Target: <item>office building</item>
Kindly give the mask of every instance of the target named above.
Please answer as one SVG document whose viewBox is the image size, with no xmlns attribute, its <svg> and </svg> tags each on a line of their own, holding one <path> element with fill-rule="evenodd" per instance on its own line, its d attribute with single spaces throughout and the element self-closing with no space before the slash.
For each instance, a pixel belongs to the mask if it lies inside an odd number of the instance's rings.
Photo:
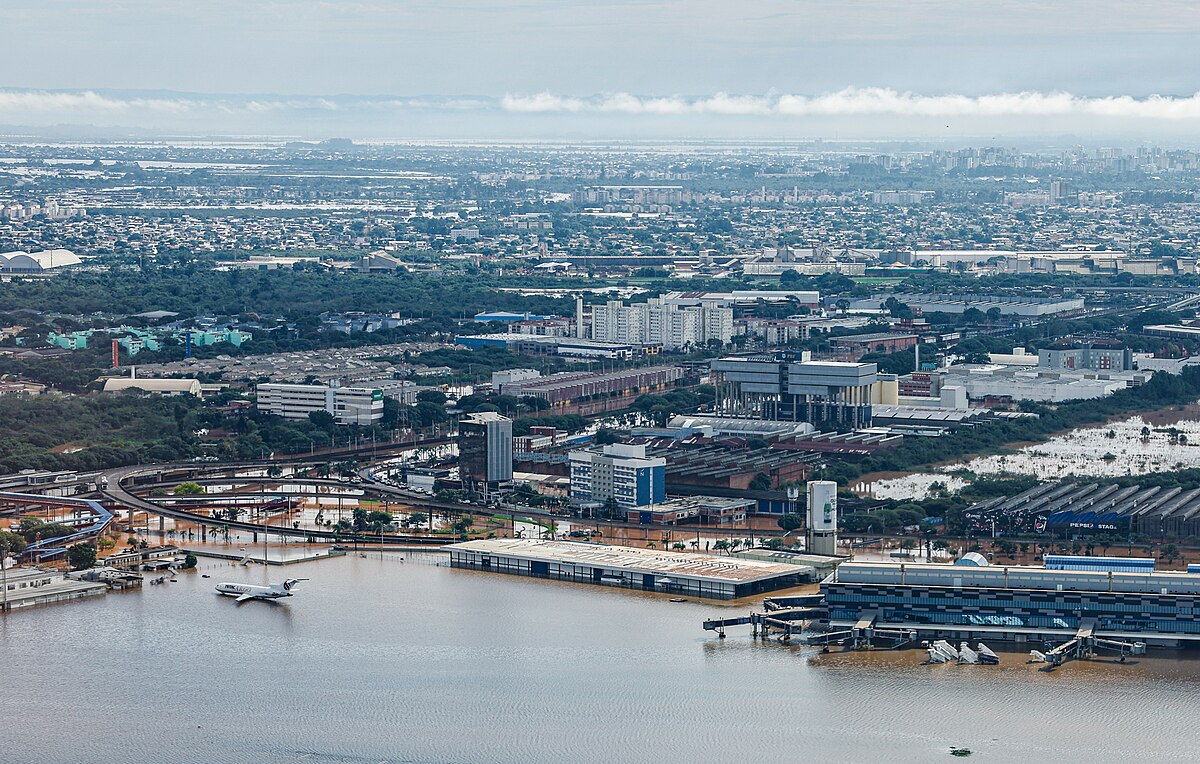
<svg viewBox="0 0 1200 764">
<path fill-rule="evenodd" d="M 786 352 L 774 355 L 736 356 L 713 360 L 710 365 L 718 393 L 719 412 L 733 416 L 805 422 L 836 427 L 858 428 L 870 426 L 873 389 L 879 378 L 876 364 L 817 361 L 792 361 Z"/>
<path fill-rule="evenodd" d="M 1200 575 L 1178 572 L 1156 572 L 1137 561 L 1090 558 L 1086 566 L 1060 565 L 1042 567 L 988 565 L 986 559 L 978 558 L 953 565 L 916 563 L 846 562 L 821 584 L 831 626 L 846 629 L 865 619 L 878 628 L 915 630 L 920 639 L 942 636 L 961 638 L 984 636 L 1017 641 L 1066 640 L 1082 632 L 1106 639 L 1127 639 L 1165 646 L 1200 643 L 1200 622 L 1193 616 L 1193 605 L 1200 592 Z"/>
<path fill-rule="evenodd" d="M 310 413 L 323 411 L 333 415 L 337 423 L 348 425 L 370 425 L 383 418 L 383 391 L 375 388 L 336 387 L 315 385 L 264 383 L 256 387 L 257 405 L 258 411 L 291 419 L 307 419 Z"/>
<path fill-rule="evenodd" d="M 485 493 L 489 487 L 512 480 L 512 420 L 492 412 L 480 412 L 465 416 L 459 423 L 459 434 L 458 438 L 460 478 L 464 486 L 469 488 L 482 487 Z"/>
<path fill-rule="evenodd" d="M 591 503 L 604 504 L 611 499 L 618 508 L 625 509 L 662 502 L 665 497 L 665 477 L 666 459 L 659 457 L 647 457 L 646 445 L 610 444 L 599 450 L 573 450 L 569 456 L 571 482 L 570 495 L 572 502 L 579 504 Z"/>
</svg>

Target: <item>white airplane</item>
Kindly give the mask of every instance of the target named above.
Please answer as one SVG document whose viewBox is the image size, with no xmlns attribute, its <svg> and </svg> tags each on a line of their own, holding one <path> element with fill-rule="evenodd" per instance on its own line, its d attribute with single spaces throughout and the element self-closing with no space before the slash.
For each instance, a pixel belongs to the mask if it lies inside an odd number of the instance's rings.
<svg viewBox="0 0 1200 764">
<path fill-rule="evenodd" d="M 214 588 L 217 592 L 223 595 L 235 596 L 238 603 L 253 599 L 270 600 L 293 596 L 291 592 L 300 581 L 304 581 L 309 579 L 287 579 L 282 584 L 266 586 L 234 583 L 220 583 Z"/>
</svg>

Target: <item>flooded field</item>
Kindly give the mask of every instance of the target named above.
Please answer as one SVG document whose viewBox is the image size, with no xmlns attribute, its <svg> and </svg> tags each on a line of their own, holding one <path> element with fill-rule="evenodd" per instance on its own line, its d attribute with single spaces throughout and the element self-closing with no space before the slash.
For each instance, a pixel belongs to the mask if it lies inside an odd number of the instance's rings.
<svg viewBox="0 0 1200 764">
<path fill-rule="evenodd" d="M 981 457 L 946 465 L 925 472 L 894 476 L 860 484 L 855 487 L 861 494 L 882 499 L 920 499 L 939 489 L 954 491 L 966 486 L 966 480 L 953 474 L 966 471 L 980 476 L 1005 474 L 1030 475 L 1046 480 L 1076 477 L 1116 477 L 1200 467 L 1200 406 L 1190 405 L 1127 418 L 1102 425 L 1074 430 L 1039 444 L 1023 447 L 1013 453 Z"/>
</svg>

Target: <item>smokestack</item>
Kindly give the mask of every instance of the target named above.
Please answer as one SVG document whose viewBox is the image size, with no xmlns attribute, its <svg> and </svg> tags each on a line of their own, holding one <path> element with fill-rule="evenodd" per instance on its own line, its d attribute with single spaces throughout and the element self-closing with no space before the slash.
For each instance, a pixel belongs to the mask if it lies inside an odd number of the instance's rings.
<svg viewBox="0 0 1200 764">
<path fill-rule="evenodd" d="M 113 369 L 119 367 L 119 347 L 118 340 L 114 339 L 111 342 L 111 364 Z"/>
<path fill-rule="evenodd" d="M 583 308 L 583 299 L 581 295 L 577 295 L 575 309 L 575 333 L 577 338 L 584 338 Z"/>
</svg>

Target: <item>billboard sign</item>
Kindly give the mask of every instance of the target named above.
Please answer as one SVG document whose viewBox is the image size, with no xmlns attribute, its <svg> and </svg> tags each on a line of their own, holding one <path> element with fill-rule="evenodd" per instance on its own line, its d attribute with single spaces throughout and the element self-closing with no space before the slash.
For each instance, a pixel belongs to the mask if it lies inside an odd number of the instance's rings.
<svg viewBox="0 0 1200 764">
<path fill-rule="evenodd" d="M 807 486 L 808 512 L 808 522 L 811 529 L 818 532 L 835 531 L 837 527 L 837 484 L 832 481 L 810 481 Z"/>
</svg>

